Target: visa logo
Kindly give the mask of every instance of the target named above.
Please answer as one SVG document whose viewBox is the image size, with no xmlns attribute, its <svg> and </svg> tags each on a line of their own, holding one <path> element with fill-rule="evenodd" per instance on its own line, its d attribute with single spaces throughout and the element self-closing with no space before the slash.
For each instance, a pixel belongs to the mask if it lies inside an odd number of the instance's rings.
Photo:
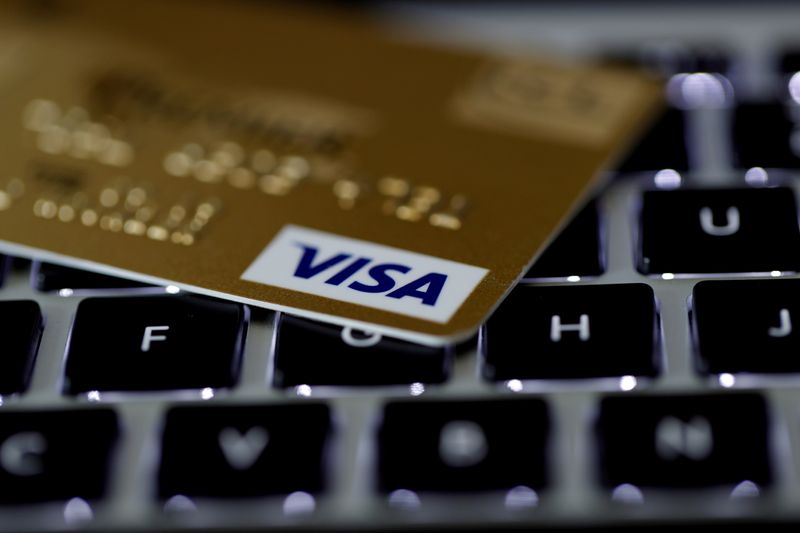
<svg viewBox="0 0 800 533">
<path fill-rule="evenodd" d="M 366 293 L 383 293 L 390 298 L 402 298 L 406 297 L 417 298 L 425 305 L 435 305 L 438 298 L 448 278 L 446 274 L 436 272 L 425 274 L 395 289 L 397 283 L 390 273 L 408 274 L 413 267 L 397 263 L 380 263 L 370 267 L 367 272 L 373 282 L 367 283 L 356 280 L 346 285 L 351 289 Z M 353 256 L 347 253 L 339 253 L 329 259 L 321 260 L 314 264 L 318 249 L 310 245 L 299 244 L 304 251 L 294 275 L 304 279 L 310 279 L 343 263 L 345 266 L 323 282 L 327 284 L 338 286 L 350 279 L 361 270 L 373 263 L 373 259 L 366 257 L 358 257 L 348 262 Z"/>
<path fill-rule="evenodd" d="M 271 285 L 442 323 L 448 321 L 488 272 L 486 269 L 370 242 L 293 225 L 286 225 L 240 277 L 245 280 Z"/>
</svg>

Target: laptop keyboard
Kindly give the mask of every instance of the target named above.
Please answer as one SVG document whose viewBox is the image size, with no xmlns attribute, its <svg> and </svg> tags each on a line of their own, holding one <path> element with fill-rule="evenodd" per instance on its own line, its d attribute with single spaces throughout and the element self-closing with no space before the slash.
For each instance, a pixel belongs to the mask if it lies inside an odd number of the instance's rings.
<svg viewBox="0 0 800 533">
<path fill-rule="evenodd" d="M 566 225 L 474 338 L 456 346 L 433 348 L 279 313 L 35 260 L 2 258 L 0 304 L 3 351 L 0 363 L 0 530 L 185 530 L 220 528 L 387 528 L 457 526 L 511 527 L 648 524 L 737 520 L 796 521 L 800 518 L 800 402 L 797 322 L 800 318 L 800 236 L 793 169 L 800 163 L 799 84 L 789 85 L 800 64 L 796 46 L 772 50 L 771 81 L 754 96 L 737 94 L 740 56 L 713 43 L 695 46 L 668 43 L 605 50 L 607 60 L 638 65 L 671 78 L 666 90 L 671 105 L 607 182 Z"/>
</svg>

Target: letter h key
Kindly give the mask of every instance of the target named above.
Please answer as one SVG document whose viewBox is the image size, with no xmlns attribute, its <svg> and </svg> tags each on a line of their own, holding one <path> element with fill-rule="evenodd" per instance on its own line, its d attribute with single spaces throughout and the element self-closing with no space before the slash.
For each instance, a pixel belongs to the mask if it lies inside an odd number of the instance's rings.
<svg viewBox="0 0 800 533">
<path fill-rule="evenodd" d="M 582 341 L 588 341 L 590 338 L 589 316 L 585 314 L 581 314 L 578 324 L 562 324 L 560 315 L 553 315 L 551 318 L 551 328 L 550 337 L 553 342 L 557 342 L 561 341 L 563 331 L 576 331 L 578 334 L 578 338 Z"/>
<path fill-rule="evenodd" d="M 653 376 L 659 371 L 659 355 L 656 350 L 658 334 L 655 300 L 652 288 L 643 284 L 620 284 L 616 285 L 556 286 L 519 285 L 501 305 L 489 321 L 484 331 L 483 346 L 485 353 L 484 377 L 493 380 L 524 379 L 561 379 L 624 376 Z"/>
</svg>

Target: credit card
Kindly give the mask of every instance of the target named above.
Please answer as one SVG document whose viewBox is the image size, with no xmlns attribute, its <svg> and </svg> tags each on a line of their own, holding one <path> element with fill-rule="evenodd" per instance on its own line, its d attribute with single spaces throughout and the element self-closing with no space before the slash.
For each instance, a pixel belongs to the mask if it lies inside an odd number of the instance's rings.
<svg viewBox="0 0 800 533">
<path fill-rule="evenodd" d="M 4 41 L 0 42 L 0 247 L 8 252 L 42 257 L 87 269 L 180 288 L 428 344 L 454 342 L 473 334 L 587 194 L 595 177 L 637 137 L 661 105 L 661 84 L 632 72 L 530 57 L 500 57 L 409 43 L 359 17 L 243 2 L 69 2 L 38 23 L 9 10 L 2 20 Z"/>
</svg>

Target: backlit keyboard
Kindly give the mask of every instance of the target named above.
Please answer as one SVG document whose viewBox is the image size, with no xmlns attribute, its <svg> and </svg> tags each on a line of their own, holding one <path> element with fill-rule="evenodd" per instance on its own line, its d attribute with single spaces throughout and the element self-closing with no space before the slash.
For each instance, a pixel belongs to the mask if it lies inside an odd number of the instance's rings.
<svg viewBox="0 0 800 533">
<path fill-rule="evenodd" d="M 32 258 L 3 258 L 0 264 L 0 531 L 275 529 L 387 530 L 452 527 L 500 529 L 511 528 L 800 522 L 800 231 L 797 208 L 800 120 L 800 43 L 770 36 L 767 26 L 736 34 L 752 13 L 744 8 L 705 32 L 691 24 L 671 38 L 669 16 L 659 23 L 644 15 L 619 14 L 621 20 L 644 21 L 640 32 L 617 33 L 614 16 L 570 17 L 556 10 L 463 8 L 389 3 L 382 13 L 408 33 L 404 17 L 419 23 L 414 31 L 471 44 L 504 41 L 491 31 L 525 32 L 563 24 L 576 32 L 560 43 L 570 52 L 635 65 L 667 77 L 668 109 L 551 243 L 474 338 L 459 345 L 433 348 L 234 303 L 111 277 Z M 783 11 L 777 8 L 752 20 L 778 21 Z M 528 41 L 508 38 L 516 48 Z"/>
</svg>

